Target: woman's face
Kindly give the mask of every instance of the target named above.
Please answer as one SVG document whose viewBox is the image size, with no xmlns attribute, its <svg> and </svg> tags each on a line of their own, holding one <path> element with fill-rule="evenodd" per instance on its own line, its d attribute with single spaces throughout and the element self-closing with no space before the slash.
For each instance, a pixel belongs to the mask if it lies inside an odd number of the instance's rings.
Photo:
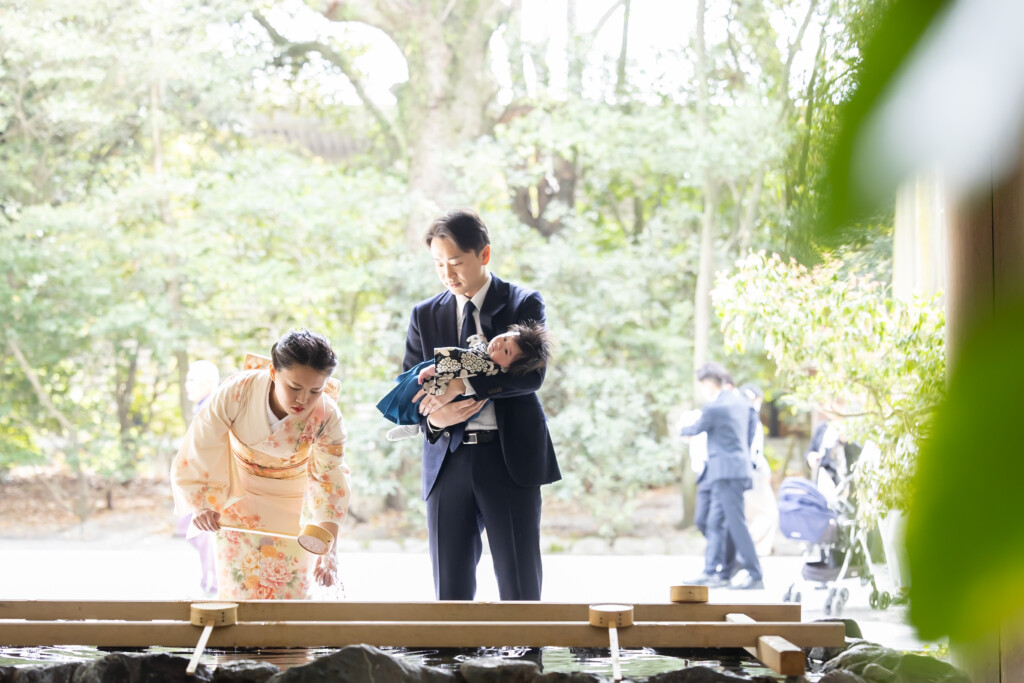
<svg viewBox="0 0 1024 683">
<path fill-rule="evenodd" d="M 277 371 L 272 367 L 270 371 L 273 383 L 273 394 L 278 407 L 290 415 L 296 415 L 304 413 L 321 397 L 331 373 L 317 370 L 308 366 L 300 365 L 295 365 Z"/>
</svg>

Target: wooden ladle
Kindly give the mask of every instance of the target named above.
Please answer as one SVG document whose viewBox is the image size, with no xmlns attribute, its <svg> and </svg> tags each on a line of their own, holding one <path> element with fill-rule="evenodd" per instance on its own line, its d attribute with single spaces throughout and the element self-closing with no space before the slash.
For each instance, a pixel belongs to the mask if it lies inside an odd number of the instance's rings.
<svg viewBox="0 0 1024 683">
<path fill-rule="evenodd" d="M 307 524 L 298 535 L 268 530 L 233 526 L 221 524 L 220 529 L 231 531 L 291 539 L 296 539 L 300 546 L 312 554 L 323 555 L 327 553 L 333 542 L 334 538 L 332 534 L 324 528 L 314 524 Z"/>
<path fill-rule="evenodd" d="M 207 603 L 193 603 L 191 607 L 190 620 L 193 625 L 204 627 L 202 633 L 186 669 L 186 675 L 194 675 L 212 630 L 216 627 L 234 625 L 237 621 L 237 614 L 238 604 L 226 602 L 209 602 Z"/>
<path fill-rule="evenodd" d="M 609 632 L 609 640 L 612 660 L 613 678 L 617 681 L 623 680 L 619 658 L 618 628 L 633 625 L 633 607 L 628 605 L 614 604 L 594 604 L 589 607 L 589 623 L 593 626 L 607 628 Z"/>
</svg>

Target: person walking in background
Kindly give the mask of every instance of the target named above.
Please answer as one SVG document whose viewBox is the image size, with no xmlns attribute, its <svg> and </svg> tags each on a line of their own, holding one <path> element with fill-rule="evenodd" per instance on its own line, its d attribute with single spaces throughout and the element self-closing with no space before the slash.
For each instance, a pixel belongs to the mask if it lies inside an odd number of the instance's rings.
<svg viewBox="0 0 1024 683">
<path fill-rule="evenodd" d="M 693 436 L 702 432 L 707 432 L 708 461 L 705 475 L 710 483 L 711 491 L 707 525 L 707 543 L 704 573 L 689 583 L 717 586 L 731 585 L 740 589 L 760 589 L 764 587 L 761 569 L 746 523 L 744 508 L 744 492 L 752 487 L 751 444 L 754 437 L 755 419 L 749 403 L 736 392 L 725 388 L 732 380 L 725 368 L 716 363 L 706 363 L 697 370 L 697 379 L 708 400 L 696 422 L 679 430 L 681 436 Z M 747 575 L 731 584 L 723 572 L 708 574 L 707 567 L 725 567 L 729 559 L 726 554 L 730 536 L 734 544 L 739 564 Z"/>
<path fill-rule="evenodd" d="M 763 399 L 763 393 L 760 388 L 748 382 L 740 388 L 740 393 L 750 402 L 756 421 L 753 441 L 751 445 L 752 479 L 752 488 L 745 493 L 745 512 L 748 528 L 759 557 L 772 554 L 775 536 L 778 530 L 778 509 L 771 481 L 771 469 L 764 452 L 764 430 L 759 417 Z"/>
<path fill-rule="evenodd" d="M 206 596 L 217 595 L 217 584 L 213 538 L 208 534 L 198 534 L 188 537 L 187 532 L 192 520 L 192 512 L 179 515 L 175 528 L 175 535 L 186 537 L 187 541 L 197 550 L 200 564 L 200 588 Z M 185 383 L 186 396 L 193 404 L 193 420 L 208 401 L 220 382 L 220 375 L 217 366 L 209 360 L 196 360 L 189 365 Z"/>
<path fill-rule="evenodd" d="M 317 524 L 337 539 L 339 525 L 347 512 L 350 496 L 349 469 L 344 460 L 345 430 L 336 402 L 324 393 L 338 359 L 324 336 L 305 330 L 287 332 L 271 349 L 271 367 L 241 371 L 224 382 L 194 419 L 173 462 L 170 476 L 177 513 L 193 512 L 196 529 L 217 532 L 215 541 L 219 597 L 227 599 L 303 599 L 311 596 L 310 570 L 321 587 L 338 584 L 335 543 L 310 567 L 312 556 L 294 539 L 221 529 L 221 525 L 294 534 L 307 524 Z"/>
<path fill-rule="evenodd" d="M 540 548 L 541 486 L 561 478 L 543 409 L 536 393 L 545 379 L 544 366 L 523 374 L 504 373 L 452 379 L 443 395 L 417 394 L 423 434 L 422 495 L 427 505 L 427 526 L 436 598 L 443 600 L 473 600 L 476 592 L 476 568 L 482 552 L 481 532 L 486 529 L 501 600 L 540 600 L 543 569 Z M 424 238 L 445 291 L 420 302 L 413 308 L 407 333 L 404 372 L 434 357 L 436 347 L 466 347 L 470 337 L 480 333 L 489 340 L 509 330 L 514 324 L 545 323 L 544 303 L 540 293 L 499 279 L 488 271 L 492 253 L 488 231 L 480 217 L 471 211 L 452 211 L 434 220 Z"/>
</svg>

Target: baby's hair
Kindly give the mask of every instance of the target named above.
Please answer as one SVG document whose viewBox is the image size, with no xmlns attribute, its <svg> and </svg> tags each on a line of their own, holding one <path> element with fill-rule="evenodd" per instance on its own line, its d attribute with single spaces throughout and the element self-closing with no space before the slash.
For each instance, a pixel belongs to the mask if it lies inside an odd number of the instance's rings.
<svg viewBox="0 0 1024 683">
<path fill-rule="evenodd" d="M 508 372 L 518 375 L 525 374 L 544 368 L 548 362 L 553 344 L 553 340 L 547 328 L 539 322 L 529 320 L 523 323 L 511 325 L 507 331 L 518 335 L 516 340 L 521 351 L 521 356 L 508 367 Z"/>
</svg>

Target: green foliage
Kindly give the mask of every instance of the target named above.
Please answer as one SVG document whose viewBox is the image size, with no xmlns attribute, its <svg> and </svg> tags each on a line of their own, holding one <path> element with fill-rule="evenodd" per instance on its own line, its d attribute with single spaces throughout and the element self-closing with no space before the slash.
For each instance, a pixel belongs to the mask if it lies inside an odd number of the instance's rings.
<svg viewBox="0 0 1024 683">
<path fill-rule="evenodd" d="M 545 243 L 534 231 L 509 225 L 496 232 L 496 272 L 539 290 L 546 299 L 548 323 L 557 341 L 555 357 L 541 393 L 564 478 L 550 493 L 583 505 L 595 518 L 603 535 L 628 534 L 633 507 L 640 492 L 650 487 L 670 484 L 676 479 L 678 454 L 668 438 L 667 414 L 689 390 L 691 373 L 688 329 L 692 326 L 692 298 L 678 295 L 693 286 L 683 266 L 688 256 L 678 232 L 652 226 L 639 241 L 608 246 L 606 231 L 581 223 Z"/>
<path fill-rule="evenodd" d="M 907 550 L 913 581 L 911 588 L 911 617 L 922 638 L 933 639 L 946 635 L 959 642 L 971 642 L 998 629 L 998 625 L 1024 611 L 1024 586 L 1019 579 L 1024 571 L 1024 527 L 1012 521 L 1019 518 L 1018 500 L 1020 483 L 1024 477 L 1024 460 L 1020 456 L 1017 403 L 1006 392 L 1024 385 L 1024 364 L 1020 363 L 1019 341 L 1024 335 L 1024 303 L 1008 302 L 1002 316 L 971 331 L 951 372 L 947 398 L 935 413 L 933 434 L 924 442 L 917 472 L 914 500 L 907 519 Z"/>
<path fill-rule="evenodd" d="M 348 453 L 360 495 L 416 500 L 419 487 L 419 443 L 388 443 L 385 423 L 373 407 L 399 370 L 410 306 L 440 288 L 423 248 L 409 245 L 409 216 L 423 210 L 410 159 L 382 150 L 386 118 L 410 156 L 431 146 L 416 138 L 424 117 L 414 93 L 456 101 L 460 85 L 416 62 L 394 109 L 342 105 L 339 93 L 367 74 L 334 63 L 309 45 L 277 46 L 242 0 L 174 0 L 145 4 L 124 0 L 33 3 L 0 1 L 0 236 L 0 328 L 3 398 L 0 402 L 0 467 L 40 460 L 121 478 L 164 468 L 184 429 L 181 371 L 194 357 L 214 360 L 224 377 L 238 368 L 246 351 L 263 352 L 286 329 L 304 326 L 326 333 L 340 355 L 341 404 L 349 434 Z M 680 50 L 651 84 L 629 84 L 614 104 L 575 92 L 562 100 L 545 95 L 512 103 L 493 130 L 433 157 L 428 173 L 443 179 L 445 204 L 477 207 L 492 229 L 497 275 L 541 290 L 560 347 L 542 393 L 566 479 L 550 493 L 586 504 L 608 536 L 628 531 L 630 505 L 644 488 L 676 481 L 680 455 L 669 437 L 668 414 L 691 399 L 695 284 L 700 248 L 696 237 L 707 179 L 717 187 L 714 250 L 720 264 L 774 239 L 768 229 L 784 214 L 785 150 L 792 148 L 795 114 L 771 13 L 756 3 L 737 3 L 729 18 L 729 40 L 712 45 L 708 128 L 698 134 L 692 93 L 668 72 L 691 59 Z M 330 163 L 249 131 L 252 116 L 282 112 L 342 123 L 360 155 Z M 445 31 L 455 31 L 487 3 L 454 4 Z M 342 57 L 354 57 L 361 48 L 325 31 L 315 36 Z M 408 38 L 411 58 L 423 52 L 422 36 L 400 25 L 388 35 Z M 346 8 L 366 18 L 387 18 L 375 2 Z M 586 72 L 586 80 L 609 78 L 603 66 Z M 297 15 L 304 6 L 292 2 L 282 11 Z"/>
<path fill-rule="evenodd" d="M 911 619 L 924 639 L 947 635 L 963 644 L 998 634 L 1003 625 L 1024 613 L 1024 596 L 1020 581 L 1024 544 L 1019 525 L 1004 523 L 1017 518 L 1015 490 L 1021 475 L 1011 389 L 1020 384 L 1019 343 L 1023 310 L 1000 285 L 994 295 L 999 304 L 991 320 L 964 330 L 968 341 L 957 352 L 946 396 L 932 418 L 933 431 L 922 444 L 908 517 L 907 543 L 912 579 Z M 865 40 L 857 62 L 856 89 L 838 112 L 839 133 L 829 145 L 825 186 L 830 189 L 827 210 L 814 228 L 814 240 L 820 244 L 848 238 L 852 226 L 872 222 L 878 211 L 887 209 L 885 193 L 894 194 L 902 173 L 933 170 L 909 168 L 916 162 L 905 160 L 882 163 L 878 158 L 865 158 L 866 141 L 879 121 L 886 98 L 917 57 L 923 70 L 942 76 L 947 63 L 959 55 L 924 48 L 956 4 L 948 0 L 887 0 L 861 24 Z M 985 188 L 992 184 L 990 152 L 975 148 L 975 158 L 960 157 L 958 166 L 983 168 L 979 176 L 960 180 L 962 184 Z M 890 134 L 903 135 L 915 120 L 880 123 Z M 951 140 L 969 131 L 953 126 L 942 129 Z M 865 171 L 873 174 L 871 191 L 862 177 Z M 1005 112 L 1011 117 L 1021 115 L 1019 109 Z"/>
<path fill-rule="evenodd" d="M 884 284 L 870 277 L 843 269 L 846 263 L 835 258 L 811 269 L 762 252 L 740 261 L 732 274 L 720 277 L 713 294 L 728 346 L 741 353 L 747 348 L 762 350 L 774 363 L 781 383 L 789 389 L 789 399 L 805 406 L 822 406 L 842 416 L 847 436 L 858 443 L 875 442 L 881 453 L 879 462 L 859 461 L 856 472 L 861 495 L 858 513 L 868 525 L 892 509 L 906 510 L 911 495 L 910 478 L 914 470 L 917 452 L 931 425 L 930 416 L 943 394 L 945 376 L 944 313 L 937 300 L 905 302 L 888 298 Z"/>
<path fill-rule="evenodd" d="M 867 168 L 855 168 L 858 146 L 863 142 L 866 131 L 873 124 L 872 117 L 926 31 L 951 4 L 951 0 L 877 0 L 868 5 L 853 25 L 859 29 L 862 42 L 860 46 L 855 90 L 846 97 L 838 113 L 840 124 L 837 137 L 828 147 L 826 184 L 829 189 L 821 221 L 817 224 L 815 239 L 834 244 L 856 232 L 856 226 L 876 222 L 877 214 L 891 211 L 891 198 L 895 196 L 896 186 L 891 187 L 888 195 L 869 193 L 858 173 L 866 172 Z"/>
</svg>

